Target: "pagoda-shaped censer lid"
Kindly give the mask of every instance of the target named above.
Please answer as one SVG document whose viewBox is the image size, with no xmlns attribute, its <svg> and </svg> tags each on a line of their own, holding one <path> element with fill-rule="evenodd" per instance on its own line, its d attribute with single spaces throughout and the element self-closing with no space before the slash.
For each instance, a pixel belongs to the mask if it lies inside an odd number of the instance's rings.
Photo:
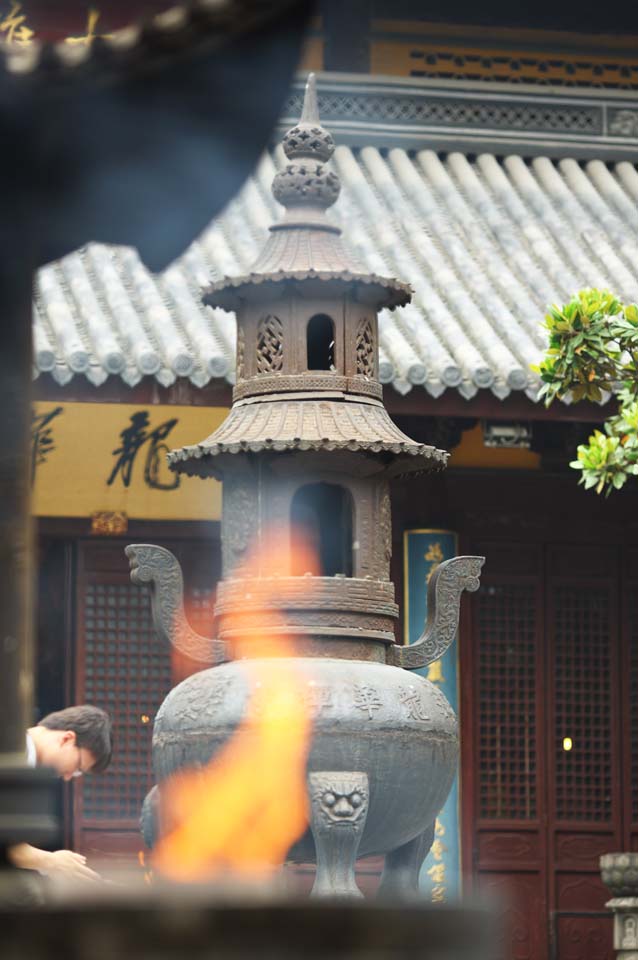
<svg viewBox="0 0 638 960">
<path fill-rule="evenodd" d="M 284 135 L 283 146 L 289 162 L 274 178 L 273 194 L 286 210 L 282 220 L 270 227 L 270 235 L 251 273 L 212 284 L 203 294 L 207 304 L 236 310 L 238 327 L 237 378 L 232 409 L 223 424 L 207 439 L 168 454 L 172 469 L 186 474 L 224 476 L 229 455 L 267 451 L 348 451 L 352 456 L 352 472 L 386 472 L 391 476 L 444 468 L 448 454 L 410 439 L 392 422 L 382 402 L 382 389 L 378 379 L 378 309 L 400 307 L 411 299 L 410 286 L 397 280 L 370 274 L 343 243 L 340 229 L 326 218 L 326 209 L 336 201 L 340 190 L 339 177 L 326 165 L 335 149 L 332 137 L 320 124 L 314 75 L 309 76 L 301 121 Z M 367 454 L 367 465 L 362 462 L 361 453 Z"/>
<path fill-rule="evenodd" d="M 338 175 L 326 165 L 336 149 L 332 135 L 320 124 L 315 75 L 309 74 L 301 117 L 298 123 L 285 134 L 282 146 L 289 163 L 273 178 L 272 191 L 275 198 L 285 209 L 283 220 L 270 226 L 270 237 L 250 272 L 246 275 L 223 279 L 204 290 L 204 302 L 215 307 L 236 309 L 242 299 L 255 299 L 265 295 L 260 286 L 317 278 L 336 287 L 357 285 L 357 298 L 376 304 L 376 308 L 398 306 L 409 302 L 412 293 L 409 285 L 392 278 L 381 277 L 369 272 L 343 243 L 340 228 L 327 219 L 326 211 L 338 198 L 341 187 Z"/>
</svg>

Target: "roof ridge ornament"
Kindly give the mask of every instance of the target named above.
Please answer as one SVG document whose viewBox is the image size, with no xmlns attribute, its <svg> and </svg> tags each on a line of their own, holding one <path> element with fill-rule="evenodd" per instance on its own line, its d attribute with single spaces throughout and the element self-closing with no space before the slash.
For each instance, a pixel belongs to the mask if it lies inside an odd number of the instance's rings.
<svg viewBox="0 0 638 960">
<path fill-rule="evenodd" d="M 310 73 L 307 80 L 301 117 L 298 123 L 285 133 L 282 143 L 284 153 L 290 162 L 274 178 L 272 188 L 275 199 L 290 211 L 300 208 L 306 210 L 310 207 L 323 212 L 338 199 L 341 186 L 339 178 L 335 172 L 326 168 L 325 164 L 333 155 L 335 148 L 333 137 L 320 123 L 315 73 Z M 295 219 L 294 214 L 286 220 Z"/>
</svg>

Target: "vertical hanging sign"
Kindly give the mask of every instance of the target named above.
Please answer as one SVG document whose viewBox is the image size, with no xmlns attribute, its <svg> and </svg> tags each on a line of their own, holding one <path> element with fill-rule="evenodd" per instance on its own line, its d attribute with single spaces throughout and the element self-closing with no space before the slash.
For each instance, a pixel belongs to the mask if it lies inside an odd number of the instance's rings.
<svg viewBox="0 0 638 960">
<path fill-rule="evenodd" d="M 404 639 L 406 643 L 414 643 L 422 632 L 427 612 L 427 587 L 430 576 L 441 562 L 457 555 L 457 535 L 452 531 L 433 529 L 404 530 Z M 447 800 L 436 821 L 434 842 L 420 873 L 420 887 L 434 903 L 455 899 L 460 893 L 459 788 L 458 772 Z M 417 671 L 439 687 L 458 715 L 458 645 L 455 641 L 440 659 Z"/>
</svg>

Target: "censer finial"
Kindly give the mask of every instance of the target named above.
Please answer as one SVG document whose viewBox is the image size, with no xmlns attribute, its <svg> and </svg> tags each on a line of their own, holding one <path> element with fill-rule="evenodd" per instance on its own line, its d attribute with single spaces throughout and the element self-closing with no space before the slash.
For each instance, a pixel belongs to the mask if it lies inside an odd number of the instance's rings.
<svg viewBox="0 0 638 960">
<path fill-rule="evenodd" d="M 276 200 L 289 209 L 310 206 L 325 209 L 334 203 L 339 194 L 340 182 L 335 172 L 324 166 L 334 152 L 335 146 L 332 136 L 320 123 L 315 75 L 311 73 L 308 77 L 301 116 L 297 124 L 285 134 L 282 144 L 284 152 L 290 163 L 274 178 L 273 191 Z"/>
<path fill-rule="evenodd" d="M 320 121 L 316 85 L 316 78 L 314 73 L 309 73 L 305 89 L 302 113 L 299 123 L 319 125 Z"/>
</svg>

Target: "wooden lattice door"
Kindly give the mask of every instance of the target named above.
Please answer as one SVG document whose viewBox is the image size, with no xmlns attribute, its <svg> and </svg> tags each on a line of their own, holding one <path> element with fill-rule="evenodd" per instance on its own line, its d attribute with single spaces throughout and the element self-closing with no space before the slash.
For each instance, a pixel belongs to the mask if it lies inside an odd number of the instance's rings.
<svg viewBox="0 0 638 960">
<path fill-rule="evenodd" d="M 622 700 L 619 667 L 621 644 L 618 613 L 619 577 L 617 550 L 611 548 L 553 547 L 546 552 L 546 635 L 548 650 L 547 688 L 549 704 L 546 750 L 549 776 L 548 806 L 548 879 L 557 956 L 562 960 L 608 960 L 610 953 L 610 920 L 603 907 L 609 896 L 600 879 L 599 855 L 622 847 L 623 796 L 621 776 L 620 704 Z"/>
<path fill-rule="evenodd" d="M 471 548 L 488 556 L 481 588 L 473 601 L 470 630 L 464 642 L 471 671 L 463 673 L 472 720 L 472 737 L 464 743 L 464 782 L 474 786 L 464 797 L 466 836 L 474 857 L 470 867 L 480 888 L 502 899 L 507 924 L 505 957 L 516 960 L 610 960 L 610 917 L 603 907 L 608 895 L 599 878 L 598 858 L 601 853 L 638 846 L 637 738 L 638 624 L 635 565 L 624 559 L 625 577 L 621 577 L 622 550 L 611 548 L 484 543 Z"/>
<path fill-rule="evenodd" d="M 623 653 L 621 664 L 622 681 L 624 686 L 623 701 L 626 706 L 621 713 L 621 731 L 623 739 L 623 767 L 624 773 L 623 792 L 628 801 L 625 807 L 626 814 L 623 826 L 623 850 L 638 851 L 638 549 L 627 549 L 624 554 L 621 580 L 623 601 L 622 609 Z"/>
<path fill-rule="evenodd" d="M 463 737 L 464 768 L 470 767 L 463 779 L 475 783 L 475 801 L 469 814 L 474 869 L 481 891 L 498 899 L 505 909 L 505 932 L 512 960 L 544 960 L 548 917 L 545 869 L 545 836 L 543 820 L 544 768 L 542 763 L 543 715 L 542 679 L 544 670 L 542 636 L 541 552 L 533 546 L 524 551 L 514 545 L 490 544 L 484 547 L 488 560 L 473 610 L 471 661 L 474 680 L 471 698 L 474 717 L 472 745 Z"/>
<path fill-rule="evenodd" d="M 76 701 L 93 703 L 106 709 L 114 721 L 114 752 L 112 764 L 103 775 L 85 778 L 74 787 L 73 848 L 93 856 L 136 857 L 140 848 L 139 823 L 141 804 L 152 784 L 151 761 L 151 740 L 154 715 L 170 687 L 197 667 L 176 656 L 158 641 L 153 628 L 148 593 L 130 582 L 128 564 L 123 552 L 124 541 L 92 541 L 79 544 L 76 607 Z M 194 626 L 205 633 L 211 629 L 213 592 L 218 573 L 218 552 L 208 543 L 190 541 L 162 542 L 181 559 L 186 575 L 186 604 Z"/>
</svg>

